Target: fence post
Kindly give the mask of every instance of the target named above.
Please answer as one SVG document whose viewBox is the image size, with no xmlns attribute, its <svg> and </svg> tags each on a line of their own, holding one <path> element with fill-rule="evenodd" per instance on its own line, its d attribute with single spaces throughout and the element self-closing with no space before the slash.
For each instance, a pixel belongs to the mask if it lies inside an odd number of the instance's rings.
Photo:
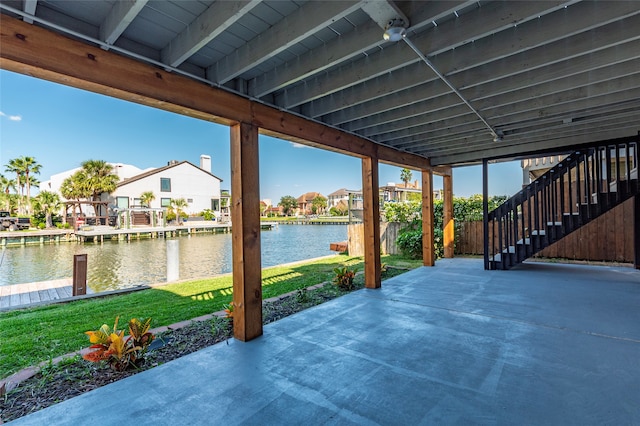
<svg viewBox="0 0 640 426">
<path fill-rule="evenodd" d="M 86 295 L 87 270 L 87 254 L 80 254 L 78 255 L 74 255 L 73 277 L 72 296 Z"/>
</svg>

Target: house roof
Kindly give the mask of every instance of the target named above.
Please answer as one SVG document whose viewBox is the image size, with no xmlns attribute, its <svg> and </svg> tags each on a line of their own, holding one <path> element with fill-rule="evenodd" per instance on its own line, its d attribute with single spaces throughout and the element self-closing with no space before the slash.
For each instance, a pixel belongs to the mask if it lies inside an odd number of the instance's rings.
<svg viewBox="0 0 640 426">
<path fill-rule="evenodd" d="M 342 197 L 347 196 L 350 194 L 359 194 L 363 191 L 357 190 L 349 190 L 345 188 L 342 188 L 338 190 L 331 193 L 328 197 Z"/>
<path fill-rule="evenodd" d="M 190 162 L 185 160 L 186 161 L 173 162 L 165 166 L 159 168 L 148 170 L 148 171 L 124 180 L 118 183 L 116 187 L 121 187 L 134 182 L 165 171 L 178 166 L 185 164 L 187 164 L 210 176 L 215 178 L 222 182 L 222 179 L 205 170 L 204 170 Z"/>
<path fill-rule="evenodd" d="M 321 193 L 315 192 L 309 192 L 304 194 L 303 194 L 297 198 L 297 203 L 302 203 L 309 202 L 318 197 L 321 197 L 326 198 Z"/>
<path fill-rule="evenodd" d="M 431 165 L 460 165 L 501 158 L 520 158 L 534 154 L 558 152 L 579 144 L 637 135 L 640 116 L 640 8 L 637 1 L 544 0 L 502 1 L 478 0 L 427 1 L 422 0 L 332 1 L 269 0 L 261 1 L 121 1 L 116 8 L 113 0 L 24 2 L 0 0 L 3 27 L 10 23 L 23 38 L 5 37 L 0 57 L 31 64 L 59 73 L 60 67 L 42 65 L 45 59 L 31 53 L 36 47 L 36 37 L 24 43 L 28 28 L 52 28 L 74 40 L 68 44 L 52 37 L 44 49 L 74 49 L 75 55 L 56 55 L 65 58 L 99 58 L 98 63 L 124 57 L 154 66 L 159 80 L 167 70 L 202 85 L 203 91 L 212 87 L 267 106 L 356 135 L 379 146 L 431 159 Z M 93 85 L 98 70 L 84 62 L 73 67 L 67 85 L 83 79 Z M 390 26 L 399 31 L 406 26 L 406 36 L 397 42 L 383 40 L 383 28 Z M 128 74 L 141 91 L 150 84 L 148 75 Z M 88 55 L 87 46 L 104 48 Z M 356 145 L 347 145 L 345 150 L 355 152 Z M 156 105 L 170 100 L 159 97 Z M 238 121 L 238 115 L 222 119 Z M 183 110 L 199 107 L 189 104 Z"/>
</svg>

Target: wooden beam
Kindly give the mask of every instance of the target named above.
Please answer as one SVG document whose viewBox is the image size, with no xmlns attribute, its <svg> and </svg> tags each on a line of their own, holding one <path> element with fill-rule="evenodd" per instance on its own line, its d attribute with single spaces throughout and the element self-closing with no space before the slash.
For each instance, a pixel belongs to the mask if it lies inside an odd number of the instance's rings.
<svg viewBox="0 0 640 426">
<path fill-rule="evenodd" d="M 379 145 L 369 140 L 317 122 L 256 102 L 221 88 L 213 87 L 203 82 L 103 49 L 21 21 L 0 13 L 0 35 L 2 42 L 0 53 L 0 68 L 129 101 L 220 124 L 231 125 L 241 122 L 254 124 L 260 128 L 260 133 L 359 157 L 375 157 L 382 162 L 418 169 L 431 168 L 428 158 Z"/>
<path fill-rule="evenodd" d="M 433 172 L 430 170 L 422 170 L 422 212 L 423 222 L 422 226 L 423 232 L 423 262 L 424 266 L 435 266 L 434 231 L 433 197 Z"/>
<path fill-rule="evenodd" d="M 365 280 L 365 286 L 368 288 L 381 288 L 381 283 L 380 236 L 380 220 L 379 197 L 378 174 L 378 162 L 376 158 L 362 158 L 363 207 L 364 242 Z"/>
<path fill-rule="evenodd" d="M 640 269 L 640 195 L 635 195 L 634 200 L 634 216 L 635 218 L 633 226 L 634 226 L 634 266 L 636 269 Z"/>
<path fill-rule="evenodd" d="M 443 176 L 443 187 L 444 191 L 443 204 L 443 233 L 444 255 L 445 258 L 454 258 L 454 241 L 455 237 L 454 226 L 453 203 L 453 196 L 452 175 L 451 171 Z"/>
<path fill-rule="evenodd" d="M 262 335 L 262 300 L 261 271 L 259 191 L 259 166 L 258 133 L 257 128 L 251 124 L 241 123 L 231 127 L 231 215 L 233 226 L 232 238 L 233 274 L 233 296 L 234 308 L 233 321 L 235 338 L 243 341 L 247 341 Z"/>
<path fill-rule="evenodd" d="M 482 162 L 482 177 L 483 199 L 483 249 L 484 269 L 489 271 L 490 267 L 489 259 L 490 255 L 489 250 L 489 221 L 488 200 L 488 159 L 484 158 Z"/>
</svg>

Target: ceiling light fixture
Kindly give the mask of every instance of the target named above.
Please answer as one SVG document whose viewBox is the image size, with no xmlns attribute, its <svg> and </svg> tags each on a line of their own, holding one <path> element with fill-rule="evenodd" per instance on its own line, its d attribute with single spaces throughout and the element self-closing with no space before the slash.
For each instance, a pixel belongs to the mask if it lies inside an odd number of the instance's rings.
<svg viewBox="0 0 640 426">
<path fill-rule="evenodd" d="M 406 25 L 404 20 L 400 18 L 394 18 L 389 21 L 385 27 L 385 30 L 383 36 L 384 40 L 389 41 L 396 42 L 402 40 L 406 35 Z"/>
</svg>

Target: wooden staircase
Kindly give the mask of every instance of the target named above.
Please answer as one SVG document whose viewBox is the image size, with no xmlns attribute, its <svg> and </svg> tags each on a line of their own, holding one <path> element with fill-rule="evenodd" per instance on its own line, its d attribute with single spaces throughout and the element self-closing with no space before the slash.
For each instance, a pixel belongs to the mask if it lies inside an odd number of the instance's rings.
<svg viewBox="0 0 640 426">
<path fill-rule="evenodd" d="M 488 215 L 488 225 L 489 233 L 485 243 L 485 264 L 490 269 L 509 269 L 518 264 L 632 197 L 640 195 L 640 186 L 638 176 L 638 154 L 639 138 L 628 138 L 619 143 L 614 141 L 584 148 L 569 155 L 543 175 L 516 194 Z"/>
</svg>

